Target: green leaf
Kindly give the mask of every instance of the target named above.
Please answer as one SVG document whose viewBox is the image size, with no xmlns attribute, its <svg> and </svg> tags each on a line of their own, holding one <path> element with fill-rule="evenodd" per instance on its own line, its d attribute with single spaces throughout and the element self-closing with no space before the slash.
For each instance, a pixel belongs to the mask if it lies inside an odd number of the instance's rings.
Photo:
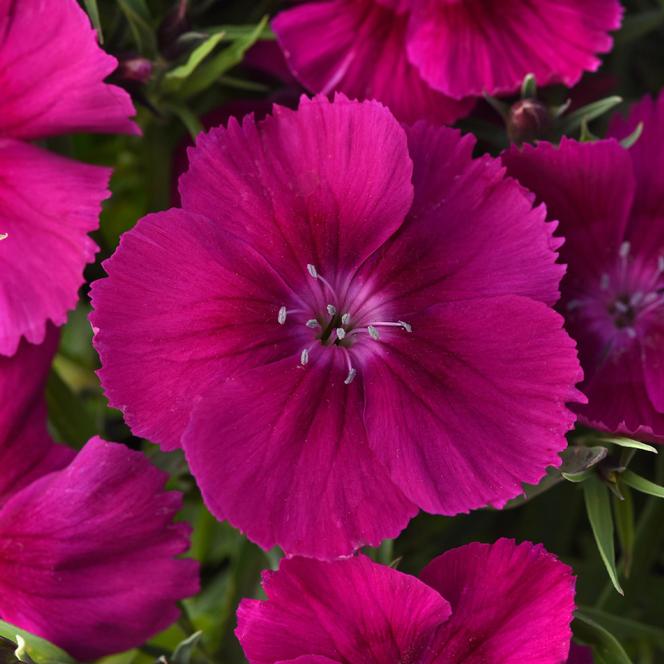
<svg viewBox="0 0 664 664">
<path fill-rule="evenodd" d="M 652 643 L 657 646 L 660 650 L 664 650 L 664 628 L 647 624 L 628 618 L 611 614 L 594 607 L 582 606 L 578 608 L 587 616 L 599 624 L 612 633 L 626 639 L 645 640 Z"/>
<path fill-rule="evenodd" d="M 616 528 L 622 552 L 621 559 L 621 564 L 623 573 L 626 578 L 630 577 L 635 541 L 635 531 L 633 501 L 631 492 L 628 487 L 624 485 L 622 478 L 618 475 L 618 489 L 623 498 L 622 500 L 615 495 L 612 496 L 612 501 L 615 519 Z"/>
<path fill-rule="evenodd" d="M 169 660 L 169 664 L 190 664 L 194 652 L 198 646 L 203 635 L 203 631 L 197 631 L 178 644 Z"/>
<path fill-rule="evenodd" d="M 239 37 L 227 47 L 198 66 L 188 78 L 184 80 L 178 91 L 178 96 L 182 98 L 189 98 L 205 90 L 218 81 L 220 77 L 233 67 L 241 62 L 245 53 L 257 40 L 267 24 L 268 19 L 266 15 L 250 32 Z"/>
<path fill-rule="evenodd" d="M 586 470 L 576 473 L 569 473 L 561 472 L 562 477 L 567 480 L 574 483 L 579 483 L 584 481 L 593 475 L 595 473 L 591 470 Z"/>
<path fill-rule="evenodd" d="M 618 593 L 624 594 L 619 582 L 615 563 L 614 528 L 608 488 L 594 475 L 586 480 L 583 484 L 584 495 L 587 513 L 599 552 L 612 582 Z"/>
<path fill-rule="evenodd" d="M 210 36 L 191 52 L 186 62 L 167 73 L 166 78 L 167 81 L 180 83 L 191 75 L 194 71 L 222 40 L 225 33 L 222 31 Z"/>
<path fill-rule="evenodd" d="M 635 129 L 627 136 L 620 141 L 621 146 L 626 149 L 631 148 L 638 140 L 641 136 L 643 131 L 644 126 L 644 122 L 639 122 Z"/>
<path fill-rule="evenodd" d="M 547 491 L 557 485 L 561 482 L 561 477 L 558 469 L 550 468 L 540 482 L 536 485 L 523 484 L 523 494 L 511 500 L 504 506 L 500 509 L 506 510 L 515 508 L 525 504 L 537 496 Z"/>
<path fill-rule="evenodd" d="M 187 130 L 190 136 L 195 141 L 196 137 L 205 129 L 199 119 L 188 107 L 183 104 L 170 103 L 164 105 L 164 107 L 174 113 L 180 120 Z"/>
<path fill-rule="evenodd" d="M 117 0 L 117 3 L 124 14 L 128 22 L 138 49 L 141 54 L 151 56 L 156 54 L 156 39 L 152 24 L 152 18 L 145 0 Z"/>
<path fill-rule="evenodd" d="M 35 636 L 4 621 L 0 621 L 0 637 L 3 637 L 17 644 L 15 654 L 16 658 L 23 662 L 29 663 L 31 661 L 37 664 L 75 664 L 75 661 L 65 652 L 42 638 Z"/>
<path fill-rule="evenodd" d="M 521 96 L 523 99 L 528 98 L 535 98 L 537 94 L 537 90 L 536 79 L 533 73 L 528 73 L 523 80 L 521 88 Z"/>
<path fill-rule="evenodd" d="M 640 492 L 660 498 L 664 498 L 664 487 L 654 483 L 644 478 L 629 470 L 625 470 L 621 475 L 621 479 L 626 485 Z"/>
<path fill-rule="evenodd" d="M 94 27 L 97 32 L 100 44 L 104 43 L 103 35 L 99 12 L 97 2 L 97 0 L 83 0 L 85 8 L 91 20 Z"/>
<path fill-rule="evenodd" d="M 597 442 L 604 443 L 611 443 L 623 447 L 642 450 L 657 454 L 658 450 L 654 447 L 643 442 L 625 437 L 617 436 L 604 436 L 597 439 Z"/>
<path fill-rule="evenodd" d="M 568 474 L 577 474 L 594 467 L 607 456 L 608 452 L 607 447 L 597 446 L 588 447 L 581 445 L 571 445 L 562 452 L 561 456 L 563 460 L 560 471 L 563 475 Z"/>
<path fill-rule="evenodd" d="M 632 664 L 631 660 L 617 639 L 599 624 L 586 615 L 582 611 L 577 611 L 572 626 L 574 635 L 582 642 L 592 646 L 595 657 L 596 664 L 600 662 L 603 664 Z"/>
<path fill-rule="evenodd" d="M 620 31 L 616 36 L 616 45 L 624 45 L 639 39 L 650 32 L 659 28 L 664 22 L 664 9 L 654 9 L 656 10 L 645 11 L 628 15 L 624 19 Z"/>
<path fill-rule="evenodd" d="M 570 133 L 580 128 L 584 121 L 588 123 L 604 114 L 622 102 L 622 98 L 618 96 L 610 96 L 587 105 L 571 113 L 563 118 L 561 122 L 561 130 L 565 133 Z"/>
</svg>

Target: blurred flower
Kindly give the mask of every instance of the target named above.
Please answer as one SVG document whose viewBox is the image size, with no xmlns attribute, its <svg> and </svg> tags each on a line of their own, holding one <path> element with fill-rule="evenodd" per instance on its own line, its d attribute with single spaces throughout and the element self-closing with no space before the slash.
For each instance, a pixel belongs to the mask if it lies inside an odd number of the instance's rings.
<svg viewBox="0 0 664 664">
<path fill-rule="evenodd" d="M 251 116 L 200 136 L 180 185 L 183 208 L 147 216 L 123 237 L 115 255 L 104 264 L 109 277 L 92 284 L 94 342 L 103 364 L 99 375 L 111 403 L 121 409 L 133 431 L 171 450 L 182 445 L 210 510 L 220 519 L 226 518 L 266 549 L 278 543 L 289 552 L 330 559 L 397 534 L 419 508 L 449 515 L 488 504 L 499 505 L 522 491 L 521 482 L 537 483 L 549 465 L 557 465 L 573 418 L 564 403 L 579 396 L 573 385 L 581 378 L 574 346 L 553 309 L 563 268 L 557 265 L 553 227 L 492 158 L 472 159 L 473 140 L 452 130 L 421 125 L 406 130 L 377 102 L 351 102 L 341 95 L 332 104 L 322 97 L 302 101 L 296 112 L 275 105 L 273 115 L 258 124 Z"/>
<path fill-rule="evenodd" d="M 613 43 L 607 32 L 620 26 L 622 10 L 618 0 L 511 0 L 507 1 L 448 0 L 323 0 L 303 3 L 278 15 L 273 22 L 273 28 L 294 74 L 309 90 L 326 93 L 337 90 L 358 98 L 375 98 L 387 104 L 401 121 L 411 122 L 419 118 L 448 123 L 467 114 L 472 107 L 472 99 L 487 93 L 492 95 L 516 92 L 525 76 L 533 72 L 538 84 L 563 83 L 571 87 L 585 71 L 598 69 L 600 62 L 596 54 L 608 51 Z"/>
<path fill-rule="evenodd" d="M 3 405 L 0 424 L 0 618 L 54 643 L 84 661 L 137 646 L 178 619 L 176 601 L 196 593 L 198 566 L 194 561 L 174 558 L 188 548 L 189 526 L 171 523 L 181 504 L 181 495 L 163 490 L 166 475 L 150 465 L 142 455 L 121 445 L 92 438 L 79 454 L 52 441 L 47 431 L 43 393 L 48 370 L 58 337 L 51 325 L 44 344 L 36 346 L 23 341 L 13 358 L 0 358 L 0 400 Z"/>
<path fill-rule="evenodd" d="M 664 96 L 657 102 L 647 99 L 636 105 L 627 121 L 615 121 L 611 135 L 625 137 L 642 121 L 644 125 L 643 136 L 627 151 L 614 138 L 584 144 L 564 139 L 559 148 L 546 143 L 508 151 L 503 158 L 508 170 L 547 205 L 550 218 L 560 220 L 560 233 L 566 237 L 560 257 L 569 267 L 562 285 L 561 311 L 565 314 L 568 331 L 578 341 L 585 380 L 582 388 L 588 397 L 588 404 L 575 406 L 584 421 L 598 428 L 653 438 L 664 438 L 664 192 L 664 160 L 661 147 L 664 143 Z"/>
<path fill-rule="evenodd" d="M 129 118 L 134 112 L 130 97 L 121 89 L 104 83 L 103 79 L 115 68 L 116 61 L 98 48 L 95 34 L 86 15 L 74 0 L 0 0 L 0 34 L 3 38 L 0 53 L 0 237 L 5 236 L 0 245 L 0 355 L 14 355 L 23 336 L 32 343 L 43 342 L 47 320 L 59 325 L 65 322 L 67 311 L 75 305 L 85 263 L 93 261 L 96 247 L 87 234 L 96 228 L 102 200 L 108 196 L 107 185 L 111 170 L 69 160 L 22 142 L 70 132 L 87 131 L 137 133 L 138 129 Z"/>
<path fill-rule="evenodd" d="M 481 664 L 492 662 L 503 664 L 558 664 L 566 659 L 570 644 L 570 624 L 574 607 L 574 579 L 570 569 L 538 545 L 502 539 L 491 545 L 474 543 L 448 551 L 431 562 L 417 578 L 375 563 L 363 556 L 329 563 L 297 558 L 282 560 L 279 571 L 264 573 L 263 586 L 268 600 L 243 600 L 239 608 L 237 634 L 250 664 L 273 664 L 277 662 L 306 662 L 311 664 L 413 662 L 420 664 Z"/>
</svg>

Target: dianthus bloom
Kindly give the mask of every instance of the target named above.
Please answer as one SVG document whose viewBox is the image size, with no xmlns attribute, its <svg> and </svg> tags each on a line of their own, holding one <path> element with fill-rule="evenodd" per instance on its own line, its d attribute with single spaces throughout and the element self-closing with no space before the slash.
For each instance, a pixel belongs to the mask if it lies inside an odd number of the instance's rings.
<svg viewBox="0 0 664 664">
<path fill-rule="evenodd" d="M 560 83 L 572 86 L 585 71 L 598 69 L 600 62 L 596 54 L 608 51 L 613 43 L 607 32 L 619 28 L 622 12 L 619 0 L 322 0 L 302 3 L 276 17 L 273 28 L 294 74 L 305 87 L 315 92 L 341 91 L 352 97 L 377 99 L 388 105 L 400 120 L 410 122 L 422 118 L 442 122 L 451 122 L 469 112 L 473 98 L 485 94 L 515 93 L 527 73 L 534 73 L 539 84 Z"/>
<path fill-rule="evenodd" d="M 95 34 L 86 15 L 75 0 L 0 0 L 0 240 L 0 355 L 14 355 L 22 337 L 33 343 L 43 342 L 47 321 L 63 324 L 67 313 L 75 304 L 84 266 L 93 259 L 97 247 L 86 234 L 97 228 L 101 202 L 108 194 L 109 169 L 82 164 L 53 154 L 23 141 L 78 131 L 122 132 L 133 133 L 138 130 L 128 118 L 134 113 L 131 99 L 122 89 L 103 83 L 103 79 L 115 68 L 116 61 L 98 47 Z"/>
<path fill-rule="evenodd" d="M 570 569 L 538 545 L 502 539 L 491 545 L 474 543 L 448 551 L 431 562 L 417 578 L 378 564 L 363 556 L 334 562 L 323 562 L 300 558 L 282 560 L 279 571 L 264 573 L 263 586 L 268 600 L 244 600 L 239 607 L 237 635 L 251 664 L 293 663 L 302 664 L 390 664 L 396 662 L 427 664 L 558 664 L 565 661 L 570 647 L 570 624 L 574 607 L 574 579 Z"/>
<path fill-rule="evenodd" d="M 382 104 L 320 98 L 301 101 L 298 111 L 275 107 L 273 115 L 258 123 L 250 116 L 203 134 L 190 152 L 190 170 L 179 180 L 183 208 L 147 216 L 123 237 L 115 255 L 104 264 L 110 277 L 92 284 L 94 342 L 102 361 L 100 378 L 111 403 L 122 409 L 132 430 L 170 450 L 182 445 L 209 508 L 265 548 L 278 544 L 290 553 L 330 558 L 398 534 L 419 508 L 449 515 L 491 503 L 497 506 L 521 492 L 521 482 L 538 482 L 548 465 L 556 465 L 573 417 L 564 404 L 578 395 L 574 386 L 580 375 L 574 344 L 562 329 L 562 318 L 549 307 L 557 300 L 561 272 L 544 208 L 533 209 L 522 188 L 491 158 L 472 160 L 473 140 L 450 129 L 421 125 L 404 130 Z"/>
<path fill-rule="evenodd" d="M 636 105 L 628 120 L 614 123 L 613 135 L 625 136 L 640 122 L 644 123 L 644 133 L 633 147 L 626 151 L 614 138 L 583 144 L 565 139 L 558 148 L 546 143 L 507 152 L 503 159 L 509 171 L 546 203 L 552 218 L 560 220 L 560 232 L 567 238 L 560 255 L 569 268 L 562 285 L 561 310 L 566 318 L 567 329 L 578 342 L 585 379 L 582 388 L 588 398 L 588 404 L 577 407 L 582 418 L 590 426 L 651 438 L 664 438 L 664 156 L 664 99 L 663 95 L 657 102 L 647 99 Z"/>
<path fill-rule="evenodd" d="M 137 646 L 178 619 L 177 601 L 198 592 L 196 561 L 175 558 L 189 547 L 189 527 L 171 522 L 181 503 L 181 495 L 164 491 L 165 474 L 152 467 L 142 455 L 121 445 L 92 438 L 79 454 L 52 441 L 47 431 L 43 389 L 57 337 L 51 327 L 44 344 L 37 346 L 22 342 L 14 358 L 0 358 L 0 499 L 0 619 L 49 640 L 84 661 Z"/>
</svg>

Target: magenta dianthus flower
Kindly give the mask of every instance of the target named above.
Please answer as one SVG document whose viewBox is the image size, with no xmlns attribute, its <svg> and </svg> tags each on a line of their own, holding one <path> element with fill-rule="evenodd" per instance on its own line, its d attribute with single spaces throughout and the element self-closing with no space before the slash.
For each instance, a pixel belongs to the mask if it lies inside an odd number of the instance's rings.
<svg viewBox="0 0 664 664">
<path fill-rule="evenodd" d="M 84 266 L 94 258 L 96 246 L 87 234 L 97 228 L 101 202 L 108 194 L 109 169 L 78 163 L 23 142 L 69 132 L 90 131 L 136 133 L 138 128 L 128 119 L 134 111 L 129 95 L 121 89 L 104 83 L 103 79 L 115 68 L 117 62 L 98 47 L 95 34 L 86 15 L 75 0 L 0 0 L 0 275 L 0 355 L 14 355 L 23 336 L 32 343 L 43 342 L 47 321 L 63 324 L 67 313 L 75 304 Z"/>
<path fill-rule="evenodd" d="M 122 237 L 118 251 L 104 265 L 109 277 L 92 284 L 94 342 L 102 360 L 101 381 L 112 404 L 120 408 L 133 431 L 171 449 L 182 446 L 208 506 L 219 519 L 227 519 L 266 549 L 277 544 L 290 553 L 330 558 L 398 534 L 418 509 L 451 515 L 488 504 L 499 505 L 521 492 L 521 482 L 537 483 L 549 465 L 556 465 L 574 418 L 564 403 L 580 396 L 574 386 L 581 376 L 573 342 L 562 329 L 562 318 L 552 310 L 563 269 L 556 261 L 554 227 L 493 158 L 472 159 L 473 139 L 448 128 L 419 125 L 405 130 L 380 103 L 304 98 L 296 111 L 274 106 L 273 115 L 258 123 L 250 116 L 203 134 L 190 152 L 190 169 L 179 181 L 183 208 L 150 215 Z"/>
<path fill-rule="evenodd" d="M 566 238 L 560 257 L 569 267 L 562 284 L 561 312 L 565 315 L 568 332 L 577 340 L 585 378 L 582 388 L 588 398 L 588 404 L 576 406 L 583 422 L 601 429 L 664 440 L 664 162 L 660 148 L 664 142 L 664 95 L 656 102 L 646 99 L 635 106 L 628 120 L 614 122 L 613 136 L 625 136 L 640 122 L 644 123 L 644 133 L 633 147 L 626 151 L 614 138 L 583 144 L 565 139 L 559 148 L 546 143 L 507 152 L 503 158 L 508 170 L 547 204 L 551 217 L 560 221 L 560 231 Z"/>
<path fill-rule="evenodd" d="M 79 453 L 53 442 L 47 431 L 43 390 L 57 338 L 51 325 L 42 346 L 22 342 L 13 358 L 0 357 L 0 400 L 3 404 L 0 422 L 0 619 L 51 641 L 83 661 L 136 647 L 178 619 L 177 601 L 198 592 L 198 566 L 195 561 L 175 558 L 189 547 L 189 526 L 171 523 L 181 504 L 181 494 L 163 491 L 166 475 L 155 468 L 140 454 L 120 445 L 92 438 Z"/>
<path fill-rule="evenodd" d="M 243 600 L 239 608 L 237 634 L 250 664 L 334 664 L 343 662 L 357 664 L 390 664 L 397 661 L 421 664 L 559 664 L 566 660 L 570 645 L 570 624 L 574 607 L 574 579 L 570 568 L 538 545 L 502 539 L 491 545 L 474 543 L 448 551 L 431 562 L 417 578 L 371 561 L 365 555 L 329 563 L 300 558 L 283 559 L 277 572 L 264 572 L 263 585 L 268 600 Z"/>
<path fill-rule="evenodd" d="M 571 86 L 577 82 L 584 71 L 594 71 L 601 64 L 596 54 L 608 51 L 613 43 L 607 32 L 619 28 L 622 12 L 619 0 L 320 0 L 301 4 L 280 14 L 273 22 L 273 28 L 295 76 L 311 91 L 326 93 L 337 90 L 352 97 L 377 99 L 388 105 L 399 119 L 409 123 L 421 118 L 441 122 L 452 122 L 472 109 L 472 99 L 485 93 L 498 94 L 516 92 L 527 73 L 534 73 L 539 84 L 562 83 Z"/>
</svg>

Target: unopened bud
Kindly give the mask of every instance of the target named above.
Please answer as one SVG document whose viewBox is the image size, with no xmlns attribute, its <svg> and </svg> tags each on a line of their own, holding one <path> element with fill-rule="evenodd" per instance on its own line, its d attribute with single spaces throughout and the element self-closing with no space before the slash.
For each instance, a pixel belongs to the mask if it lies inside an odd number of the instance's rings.
<svg viewBox="0 0 664 664">
<path fill-rule="evenodd" d="M 551 121 L 551 116 L 549 110 L 541 101 L 531 98 L 527 98 L 519 101 L 512 105 L 509 111 L 506 122 L 508 136 L 511 142 L 518 144 L 526 142 L 531 142 L 538 138 L 542 138 L 547 132 L 550 127 Z"/>
<path fill-rule="evenodd" d="M 148 59 L 141 57 L 131 57 L 120 61 L 118 68 L 115 75 L 122 81 L 127 81 L 136 82 L 142 84 L 146 84 L 150 79 L 152 72 L 152 64 Z"/>
</svg>

